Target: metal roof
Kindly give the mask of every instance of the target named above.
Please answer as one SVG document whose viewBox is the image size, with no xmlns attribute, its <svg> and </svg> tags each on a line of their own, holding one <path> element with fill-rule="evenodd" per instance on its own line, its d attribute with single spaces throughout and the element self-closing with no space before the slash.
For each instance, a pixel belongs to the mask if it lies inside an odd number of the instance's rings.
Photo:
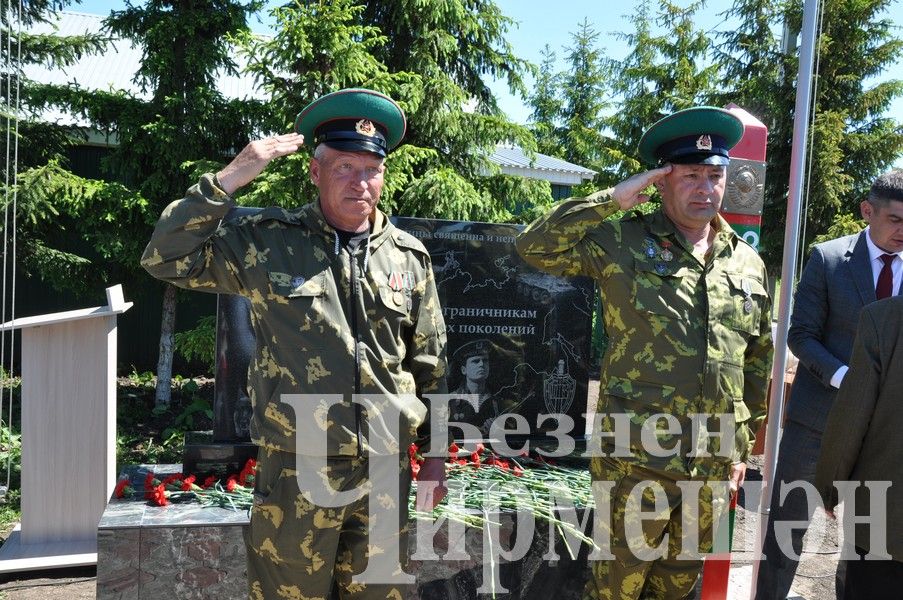
<svg viewBox="0 0 903 600">
<path fill-rule="evenodd" d="M 75 85 L 86 90 L 114 90 L 128 92 L 140 98 L 148 98 L 149 94 L 141 91 L 140 87 L 134 80 L 141 63 L 143 51 L 128 40 L 113 37 L 106 50 L 99 54 L 85 55 L 70 66 L 56 67 L 34 64 L 24 66 L 25 77 L 35 82 L 59 85 Z M 63 11 L 51 16 L 49 23 L 36 23 L 29 29 L 32 34 L 55 34 L 59 36 L 74 36 L 103 33 L 103 16 L 83 13 Z M 262 99 L 266 97 L 256 85 L 252 76 L 241 73 L 246 64 L 245 56 L 238 52 L 233 52 L 232 57 L 237 64 L 238 76 L 222 73 L 216 77 L 217 88 L 225 97 L 238 99 L 251 98 Z"/>
</svg>

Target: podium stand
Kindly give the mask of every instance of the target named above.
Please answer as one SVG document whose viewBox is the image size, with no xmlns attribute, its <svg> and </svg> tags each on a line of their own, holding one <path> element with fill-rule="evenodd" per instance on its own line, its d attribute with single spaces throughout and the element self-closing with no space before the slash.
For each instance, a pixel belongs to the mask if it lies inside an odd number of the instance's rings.
<svg viewBox="0 0 903 600">
<path fill-rule="evenodd" d="M 0 573 L 97 564 L 97 526 L 115 485 L 116 386 L 117 316 L 133 305 L 124 301 L 121 285 L 106 288 L 107 306 L 21 318 L 0 325 L 2 331 L 21 330 L 21 404 L 22 408 L 21 521 L 0 550 Z"/>
</svg>

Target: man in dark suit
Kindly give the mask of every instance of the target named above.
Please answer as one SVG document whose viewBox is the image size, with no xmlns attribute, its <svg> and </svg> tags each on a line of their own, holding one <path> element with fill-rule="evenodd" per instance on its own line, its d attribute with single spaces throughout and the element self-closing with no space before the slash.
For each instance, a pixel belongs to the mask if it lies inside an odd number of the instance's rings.
<svg viewBox="0 0 903 600">
<path fill-rule="evenodd" d="M 791 389 L 772 488 L 768 528 L 763 546 L 764 560 L 760 563 L 756 587 L 756 600 L 781 600 L 787 597 L 798 565 L 805 527 L 789 529 L 787 524 L 775 526 L 779 521 L 809 521 L 814 511 L 802 489 L 792 489 L 781 503 L 781 488 L 792 482 L 813 482 L 824 427 L 837 390 L 844 378 L 855 335 L 855 327 L 860 310 L 878 298 L 899 294 L 903 269 L 903 170 L 893 170 L 879 177 L 871 187 L 868 198 L 860 204 L 861 215 L 869 224 L 863 232 L 816 245 L 803 271 L 797 289 L 788 337 L 789 347 L 801 362 Z"/>
<path fill-rule="evenodd" d="M 867 598 L 873 600 L 900 598 L 903 587 L 903 499 L 899 490 L 903 487 L 903 436 L 899 435 L 903 427 L 903 296 L 897 296 L 868 305 L 862 310 L 848 372 L 838 393 L 826 425 L 821 453 L 817 466 L 815 484 L 830 515 L 841 498 L 834 482 L 853 481 L 858 483 L 854 498 L 847 497 L 847 512 L 854 514 L 849 501 L 855 499 L 855 515 L 865 514 L 879 490 L 888 500 L 876 503 L 886 512 L 886 530 L 876 532 L 862 526 L 855 527 L 855 535 L 845 537 L 846 576 L 843 600 Z M 869 561 L 859 558 L 869 554 Z M 855 544 L 855 552 L 847 546 Z"/>
</svg>

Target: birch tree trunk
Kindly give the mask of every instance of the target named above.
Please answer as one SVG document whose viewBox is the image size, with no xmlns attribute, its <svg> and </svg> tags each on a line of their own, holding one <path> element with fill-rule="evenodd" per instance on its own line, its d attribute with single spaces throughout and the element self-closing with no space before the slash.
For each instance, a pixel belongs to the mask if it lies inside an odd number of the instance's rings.
<svg viewBox="0 0 903 600">
<path fill-rule="evenodd" d="M 169 406 L 171 399 L 172 368 L 174 347 L 174 327 L 176 311 L 176 287 L 170 284 L 165 284 L 162 306 L 162 313 L 156 388 L 155 395 L 155 406 Z"/>
</svg>

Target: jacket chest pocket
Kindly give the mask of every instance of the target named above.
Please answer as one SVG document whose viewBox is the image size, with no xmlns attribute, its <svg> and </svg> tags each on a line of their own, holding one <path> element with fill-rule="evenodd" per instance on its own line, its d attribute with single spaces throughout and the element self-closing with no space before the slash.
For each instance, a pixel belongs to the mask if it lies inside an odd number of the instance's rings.
<svg viewBox="0 0 903 600">
<path fill-rule="evenodd" d="M 306 313 L 316 308 L 326 294 L 326 282 L 324 273 L 316 274 L 308 279 L 301 276 L 287 277 L 280 273 L 270 273 L 270 293 L 268 299 L 271 303 L 287 307 L 291 310 Z"/>
<path fill-rule="evenodd" d="M 757 336 L 760 332 L 760 324 L 762 316 L 762 311 L 766 309 L 768 296 L 767 291 L 761 282 L 754 278 L 737 273 L 726 273 L 729 295 L 724 305 L 723 322 L 732 329 Z"/>
<path fill-rule="evenodd" d="M 683 319 L 687 315 L 686 302 L 682 297 L 679 289 L 682 281 L 682 273 L 669 263 L 656 263 L 635 259 L 634 270 L 633 292 L 634 308 L 641 313 L 649 313 L 674 319 Z"/>
<path fill-rule="evenodd" d="M 411 309 L 412 302 L 412 296 L 410 292 L 400 291 L 395 291 L 386 286 L 380 286 L 378 295 L 379 299 L 378 306 L 381 311 L 387 311 L 386 316 L 391 317 L 408 317 Z"/>
</svg>

